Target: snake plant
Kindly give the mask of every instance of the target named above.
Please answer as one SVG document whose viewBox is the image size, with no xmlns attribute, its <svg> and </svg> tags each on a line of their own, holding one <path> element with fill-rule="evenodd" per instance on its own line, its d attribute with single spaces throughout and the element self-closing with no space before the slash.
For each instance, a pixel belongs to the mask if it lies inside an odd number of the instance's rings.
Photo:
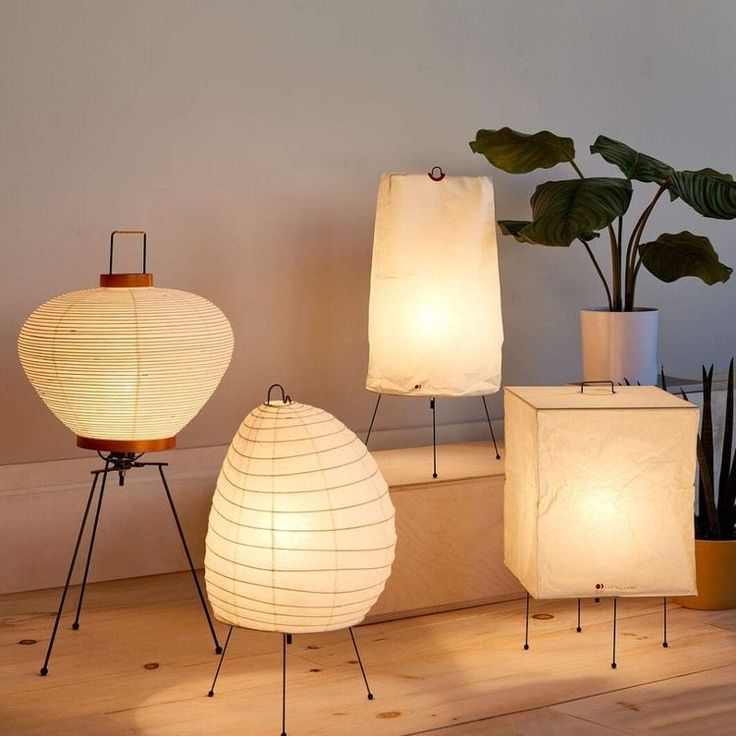
<svg viewBox="0 0 736 736">
<path fill-rule="evenodd" d="M 603 177 L 586 177 L 576 161 L 573 139 L 545 131 L 526 135 L 506 127 L 497 130 L 481 129 L 470 144 L 472 151 L 484 155 L 492 165 L 508 173 L 525 173 L 566 163 L 575 171 L 576 178 L 551 181 L 539 185 L 531 198 L 532 220 L 498 220 L 501 231 L 522 243 L 567 247 L 578 240 L 584 247 L 605 289 L 609 310 L 614 311 L 634 310 L 637 279 L 642 266 L 661 281 L 670 282 L 692 275 L 710 285 L 728 280 L 733 270 L 721 262 L 709 239 L 685 230 L 678 233 L 666 233 L 643 243 L 644 230 L 653 211 L 665 191 L 671 200 L 680 199 L 704 217 L 728 220 L 736 218 L 736 184 L 731 175 L 707 168 L 696 171 L 680 171 L 657 159 L 638 152 L 623 143 L 600 135 L 589 149 L 620 170 L 623 176 Z M 623 219 L 629 208 L 633 190 L 632 181 L 656 185 L 653 198 L 637 219 L 625 243 Z M 610 245 L 610 284 L 591 245 L 603 230 L 607 232 Z"/>
<path fill-rule="evenodd" d="M 699 494 L 698 511 L 695 517 L 695 531 L 697 539 L 728 540 L 736 539 L 736 456 L 733 450 L 734 406 L 734 363 L 733 358 L 730 363 L 728 374 L 723 438 L 721 459 L 717 477 L 715 472 L 712 393 L 713 385 L 713 365 L 708 369 L 702 367 L 703 403 L 701 425 L 697 445 L 697 453 L 699 472 Z M 683 398 L 687 399 L 687 395 L 682 391 Z M 665 389 L 664 372 L 662 378 Z"/>
</svg>

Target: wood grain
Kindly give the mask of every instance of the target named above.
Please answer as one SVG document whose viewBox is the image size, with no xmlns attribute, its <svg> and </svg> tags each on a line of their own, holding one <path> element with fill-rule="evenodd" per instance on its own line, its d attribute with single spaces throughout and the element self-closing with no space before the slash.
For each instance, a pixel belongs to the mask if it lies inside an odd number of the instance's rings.
<svg viewBox="0 0 736 736">
<path fill-rule="evenodd" d="M 610 606 L 584 601 L 582 634 L 575 633 L 575 602 L 534 602 L 533 612 L 551 614 L 552 619 L 532 619 L 530 651 L 523 652 L 523 600 L 363 626 L 355 630 L 376 700 L 367 701 L 347 632 L 295 637 L 289 652 L 289 733 L 295 736 L 396 736 L 446 730 L 445 736 L 476 734 L 639 734 L 732 733 L 736 632 L 726 626 L 728 614 L 721 612 L 715 625 L 706 613 L 671 607 L 669 650 L 661 647 L 660 601 L 628 599 L 619 606 L 619 669 L 610 670 Z M 206 697 L 217 661 L 189 579 L 185 573 L 90 585 L 81 630 L 70 631 L 71 614 L 65 616 L 47 679 L 37 675 L 47 642 L 58 589 L 0 597 L 0 735 L 37 736 L 43 734 L 177 736 L 274 736 L 280 725 L 280 636 L 241 630 L 234 633 L 214 699 Z M 707 731 L 686 731 L 704 713 Z"/>
</svg>

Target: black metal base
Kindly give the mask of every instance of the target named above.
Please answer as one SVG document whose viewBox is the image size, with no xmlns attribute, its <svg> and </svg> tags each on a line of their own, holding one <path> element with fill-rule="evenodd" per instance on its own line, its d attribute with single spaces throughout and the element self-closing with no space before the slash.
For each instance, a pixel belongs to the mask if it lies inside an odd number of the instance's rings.
<svg viewBox="0 0 736 736">
<path fill-rule="evenodd" d="M 292 644 L 292 633 L 282 634 L 282 727 L 281 736 L 286 736 L 286 714 L 287 664 L 287 647 Z M 348 629 L 357 660 L 365 686 L 368 700 L 374 700 L 374 695 L 370 688 L 369 684 L 352 626 Z M 215 693 L 215 686 L 219 676 L 226 652 L 234 627 L 230 626 L 225 642 L 221 657 L 218 663 L 211 687 L 207 694 L 208 697 L 213 697 Z"/>
<path fill-rule="evenodd" d="M 83 514 L 62 594 L 56 615 L 45 659 L 40 671 L 41 676 L 46 676 L 64 607 L 79 553 L 98 482 L 101 478 L 94 518 L 74 621 L 70 627 L 74 630 L 79 630 L 82 608 L 108 476 L 112 472 L 118 474 L 118 484 L 124 487 L 126 475 L 131 469 L 149 466 L 157 467 L 193 579 L 217 653 L 222 652 L 194 566 L 185 537 L 163 469 L 169 463 L 147 462 L 139 462 L 142 454 L 113 452 L 105 456 L 99 453 L 105 464 L 103 469 L 91 471 L 93 481 Z"/>
<path fill-rule="evenodd" d="M 610 666 L 613 669 L 617 669 L 616 653 L 617 637 L 617 618 L 618 598 L 613 596 L 612 601 L 613 608 L 612 627 L 612 654 Z M 530 596 L 529 592 L 526 593 L 525 614 L 525 629 L 523 649 L 529 650 L 529 642 Z M 667 625 L 667 598 L 664 596 L 662 605 L 663 609 L 663 633 L 662 648 L 669 648 Z M 582 632 L 581 608 L 581 599 L 577 598 L 577 618 L 576 633 Z M 600 603 L 601 598 L 595 597 L 595 602 Z"/>
<path fill-rule="evenodd" d="M 437 449 L 436 426 L 436 397 L 431 397 L 429 404 L 432 415 L 432 435 L 433 457 L 433 468 L 432 477 L 436 479 L 438 477 L 437 466 Z M 481 396 L 490 432 L 496 459 L 500 460 L 501 458 L 486 401 L 485 396 Z M 369 441 L 376 417 L 382 396 L 379 392 L 366 436 L 365 445 L 367 446 Z"/>
</svg>

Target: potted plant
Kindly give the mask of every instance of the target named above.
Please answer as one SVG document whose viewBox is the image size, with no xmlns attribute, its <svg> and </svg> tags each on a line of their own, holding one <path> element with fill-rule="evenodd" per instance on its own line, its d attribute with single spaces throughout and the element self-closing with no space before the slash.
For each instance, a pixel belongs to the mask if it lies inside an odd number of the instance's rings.
<svg viewBox="0 0 736 736">
<path fill-rule="evenodd" d="M 675 602 L 689 608 L 712 610 L 736 607 L 736 458 L 733 451 L 734 389 L 733 358 L 728 371 L 721 457 L 717 477 L 715 473 L 713 418 L 713 365 L 708 371 L 703 366 L 703 402 L 701 426 L 697 446 L 699 474 L 698 506 L 695 518 L 695 549 L 698 595 L 675 598 Z"/>
<path fill-rule="evenodd" d="M 573 139 L 544 131 L 527 135 L 506 127 L 496 130 L 479 130 L 470 145 L 473 152 L 484 155 L 492 165 L 511 174 L 525 173 L 567 162 L 575 172 L 576 178 L 554 180 L 539 185 L 531 198 L 532 220 L 498 220 L 501 231 L 522 243 L 566 247 L 578 241 L 586 252 L 604 288 L 608 304 L 581 312 L 584 380 L 623 380 L 624 376 L 637 383 L 656 383 L 658 310 L 635 306 L 637 280 L 642 266 L 661 281 L 670 282 L 691 275 L 710 285 L 728 280 L 733 270 L 722 263 L 708 238 L 688 231 L 665 233 L 650 241 L 643 238 L 648 219 L 665 192 L 671 200 L 680 199 L 706 218 L 736 219 L 736 183 L 730 175 L 707 168 L 696 171 L 681 171 L 609 137 L 599 136 L 589 150 L 619 168 L 624 176 L 586 177 L 576 162 Z M 655 193 L 625 238 L 624 222 L 632 197 L 632 180 L 657 186 Z M 610 266 L 607 277 L 592 244 L 605 230 L 610 244 Z"/>
</svg>

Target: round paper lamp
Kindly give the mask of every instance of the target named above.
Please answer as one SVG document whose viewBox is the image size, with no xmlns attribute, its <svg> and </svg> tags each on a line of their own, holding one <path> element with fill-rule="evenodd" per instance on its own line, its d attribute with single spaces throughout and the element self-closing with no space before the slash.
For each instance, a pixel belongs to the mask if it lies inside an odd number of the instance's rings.
<svg viewBox="0 0 736 736">
<path fill-rule="evenodd" d="M 140 452 L 174 447 L 176 434 L 195 416 L 215 390 L 230 361 L 233 348 L 233 334 L 228 320 L 218 308 L 200 296 L 178 290 L 153 287 L 153 274 L 108 274 L 100 276 L 100 287 L 59 295 L 37 308 L 22 327 L 18 342 L 19 360 L 32 385 L 49 409 L 76 435 L 79 447 L 116 452 Z"/>
<path fill-rule="evenodd" d="M 231 444 L 216 485 L 206 538 L 205 577 L 208 596 L 216 618 L 232 626 L 286 633 L 322 632 L 349 627 L 361 622 L 382 591 L 391 570 L 396 539 L 393 507 L 385 480 L 365 445 L 334 416 L 318 408 L 287 400 L 262 404 L 245 417 Z"/>
<path fill-rule="evenodd" d="M 438 181 L 424 174 L 383 174 L 377 200 L 369 308 L 369 333 L 370 355 L 365 388 L 378 393 L 419 396 L 476 396 L 498 392 L 501 382 L 501 355 L 503 332 L 492 181 L 485 177 L 443 177 Z"/>
</svg>

